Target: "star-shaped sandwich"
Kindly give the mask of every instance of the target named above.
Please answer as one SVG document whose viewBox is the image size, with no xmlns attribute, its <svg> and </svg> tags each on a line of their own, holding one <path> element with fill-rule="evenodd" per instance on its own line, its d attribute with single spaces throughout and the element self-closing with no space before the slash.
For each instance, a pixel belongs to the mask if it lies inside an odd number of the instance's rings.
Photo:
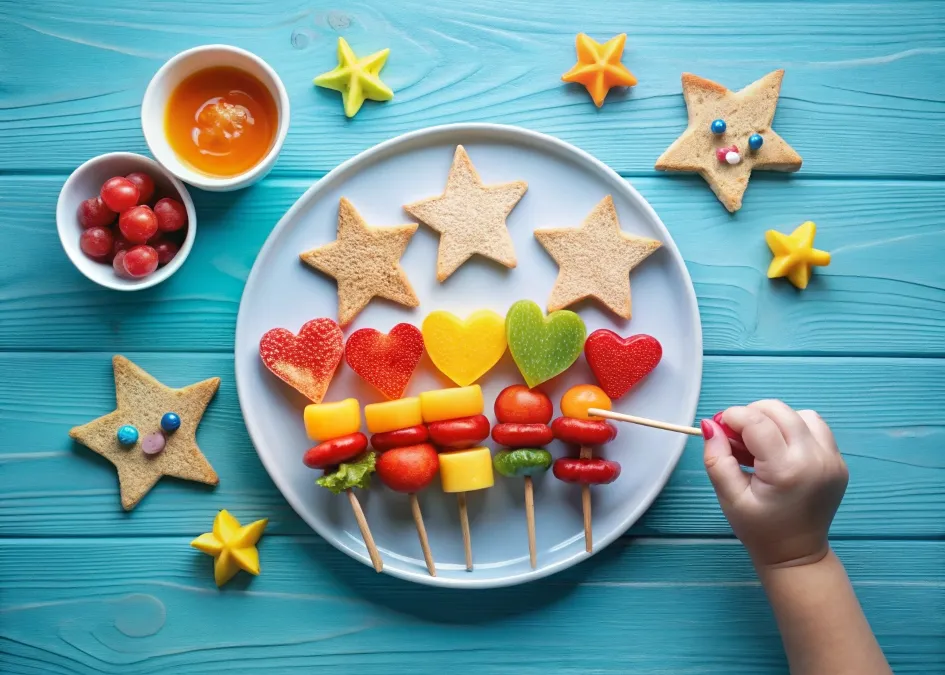
<svg viewBox="0 0 945 675">
<path fill-rule="evenodd" d="M 418 307 L 419 301 L 399 261 L 418 227 L 416 223 L 393 226 L 375 227 L 367 224 L 352 204 L 345 198 L 340 198 L 337 239 L 333 242 L 300 254 L 301 261 L 317 270 L 336 279 L 338 288 L 339 324 L 346 327 L 374 297 L 381 297 L 408 307 Z"/>
<path fill-rule="evenodd" d="M 72 438 L 109 460 L 117 469 L 120 486 L 121 503 L 125 510 L 131 510 L 163 475 L 213 485 L 219 484 L 218 476 L 197 445 L 195 435 L 204 411 L 219 387 L 219 378 L 211 378 L 180 389 L 168 388 L 125 357 L 116 354 L 113 361 L 117 406 L 115 411 L 69 431 Z M 179 427 L 169 432 L 162 431 L 162 420 L 167 413 L 173 413 L 179 421 Z M 119 434 L 119 430 L 125 432 L 132 427 L 132 437 Z M 154 438 L 162 446 L 155 451 Z"/>
<path fill-rule="evenodd" d="M 816 226 L 812 221 L 807 221 L 799 226 L 789 235 L 773 230 L 766 231 L 766 241 L 774 256 L 767 273 L 768 278 L 787 277 L 789 281 L 799 289 L 805 289 L 809 282 L 813 266 L 829 266 L 831 259 L 830 253 L 813 248 Z"/>
<path fill-rule="evenodd" d="M 552 228 L 535 230 L 534 235 L 559 266 L 559 273 L 548 302 L 548 312 L 555 311 L 589 297 L 595 298 L 617 315 L 626 319 L 631 318 L 630 272 L 662 245 L 657 240 L 629 235 L 621 229 L 612 197 L 608 195 L 597 204 L 578 228 Z"/>
<path fill-rule="evenodd" d="M 344 38 L 339 37 L 337 50 L 338 66 L 332 70 L 317 76 L 313 81 L 315 85 L 341 92 L 346 117 L 353 117 L 359 110 L 366 99 L 377 101 L 391 100 L 394 94 L 380 78 L 379 74 L 386 62 L 391 49 L 385 49 L 359 59 Z"/>
<path fill-rule="evenodd" d="M 682 76 L 683 93 L 688 112 L 688 128 L 657 160 L 655 168 L 659 170 L 697 172 L 706 180 L 724 206 L 732 213 L 739 209 L 753 169 L 796 171 L 801 167 L 802 159 L 771 127 L 778 101 L 784 70 L 776 70 L 736 93 L 717 83 L 686 72 Z"/>
<path fill-rule="evenodd" d="M 578 33 L 576 40 L 576 48 L 578 61 L 561 79 L 566 82 L 579 83 L 585 86 L 597 107 L 601 107 L 610 89 L 616 86 L 630 87 L 637 85 L 637 79 L 621 62 L 627 35 L 623 33 L 601 44 L 583 33 Z"/>
<path fill-rule="evenodd" d="M 405 205 L 404 210 L 440 234 L 437 264 L 437 280 L 443 282 L 475 253 L 484 256 L 513 269 L 517 263 L 512 241 L 506 225 L 506 218 L 527 190 L 527 182 L 519 181 L 484 186 L 464 147 L 459 145 L 456 150 L 443 195 Z"/>
<path fill-rule="evenodd" d="M 255 576 L 260 573 L 260 565 L 259 554 L 256 546 L 267 524 L 268 519 L 262 519 L 245 526 L 241 525 L 225 508 L 219 512 L 214 521 L 212 531 L 201 535 L 190 543 L 192 547 L 214 557 L 214 576 L 217 587 L 221 587 L 237 574 L 241 569 Z"/>
</svg>

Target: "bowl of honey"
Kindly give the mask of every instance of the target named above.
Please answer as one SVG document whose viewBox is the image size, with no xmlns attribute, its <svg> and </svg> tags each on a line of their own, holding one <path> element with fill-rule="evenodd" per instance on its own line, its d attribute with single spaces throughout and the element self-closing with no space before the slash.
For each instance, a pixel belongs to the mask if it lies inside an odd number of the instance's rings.
<svg viewBox="0 0 945 675">
<path fill-rule="evenodd" d="M 249 186 L 264 177 L 274 165 L 288 132 L 290 113 L 287 91 L 276 72 L 262 59 L 248 51 L 228 45 L 206 45 L 180 52 L 160 68 L 147 87 L 142 104 L 141 117 L 145 139 L 156 160 L 180 180 L 199 188 L 212 191 L 229 191 Z"/>
</svg>

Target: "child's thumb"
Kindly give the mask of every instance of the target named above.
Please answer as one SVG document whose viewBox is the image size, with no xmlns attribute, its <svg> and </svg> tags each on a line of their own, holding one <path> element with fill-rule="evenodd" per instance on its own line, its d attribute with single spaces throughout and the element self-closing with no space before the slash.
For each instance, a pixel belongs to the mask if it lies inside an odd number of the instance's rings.
<svg viewBox="0 0 945 675">
<path fill-rule="evenodd" d="M 712 420 L 704 419 L 701 424 L 705 445 L 704 450 L 704 462 L 708 476 L 713 485 L 720 502 L 733 503 L 749 486 L 750 478 L 740 467 L 738 462 L 733 455 L 729 440 L 719 425 Z"/>
</svg>

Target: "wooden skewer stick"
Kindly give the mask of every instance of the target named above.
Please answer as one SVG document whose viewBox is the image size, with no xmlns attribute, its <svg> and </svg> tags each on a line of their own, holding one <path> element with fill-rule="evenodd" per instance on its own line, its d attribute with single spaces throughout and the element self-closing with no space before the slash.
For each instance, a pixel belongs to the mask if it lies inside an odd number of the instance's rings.
<svg viewBox="0 0 945 675">
<path fill-rule="evenodd" d="M 458 492 L 457 495 L 463 539 L 465 555 L 466 567 L 467 571 L 473 571 L 473 565 L 470 528 L 469 524 L 467 504 L 465 492 Z"/>
<path fill-rule="evenodd" d="M 418 499 L 416 493 L 410 493 L 409 496 L 412 513 L 417 530 L 421 546 L 428 571 L 431 577 L 435 577 L 436 573 L 435 566 L 427 535 L 423 521 Z"/>
<path fill-rule="evenodd" d="M 639 417 L 596 408 L 590 408 L 587 413 L 593 416 L 611 419 L 664 430 L 695 436 L 703 436 L 702 431 L 698 428 L 659 421 L 647 418 Z"/>
<path fill-rule="evenodd" d="M 593 549 L 592 524 L 591 493 L 589 484 L 582 484 L 582 504 L 586 552 L 591 553 Z M 582 446 L 580 450 L 580 458 L 585 459 L 592 459 L 592 448 L 588 446 Z"/>
<path fill-rule="evenodd" d="M 359 501 L 352 489 L 348 488 L 346 491 L 361 534 L 376 572 L 380 573 L 383 569 L 383 562 L 375 543 L 364 514 Z"/>
<path fill-rule="evenodd" d="M 534 498 L 533 482 L 531 476 L 525 476 L 525 501 L 528 543 L 531 568 L 537 570 L 537 557 L 536 542 L 535 521 Z"/>
</svg>

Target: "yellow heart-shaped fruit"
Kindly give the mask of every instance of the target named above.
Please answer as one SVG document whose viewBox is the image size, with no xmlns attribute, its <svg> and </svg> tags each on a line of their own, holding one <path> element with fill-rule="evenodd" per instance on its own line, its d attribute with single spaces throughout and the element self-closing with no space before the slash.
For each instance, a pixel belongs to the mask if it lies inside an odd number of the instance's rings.
<svg viewBox="0 0 945 675">
<path fill-rule="evenodd" d="M 472 313 L 464 320 L 447 311 L 440 310 L 430 313 L 422 323 L 422 333 L 426 350 L 435 366 L 458 386 L 467 386 L 478 380 L 498 362 L 507 349 L 504 317 L 491 310 L 478 310 Z"/>
</svg>

